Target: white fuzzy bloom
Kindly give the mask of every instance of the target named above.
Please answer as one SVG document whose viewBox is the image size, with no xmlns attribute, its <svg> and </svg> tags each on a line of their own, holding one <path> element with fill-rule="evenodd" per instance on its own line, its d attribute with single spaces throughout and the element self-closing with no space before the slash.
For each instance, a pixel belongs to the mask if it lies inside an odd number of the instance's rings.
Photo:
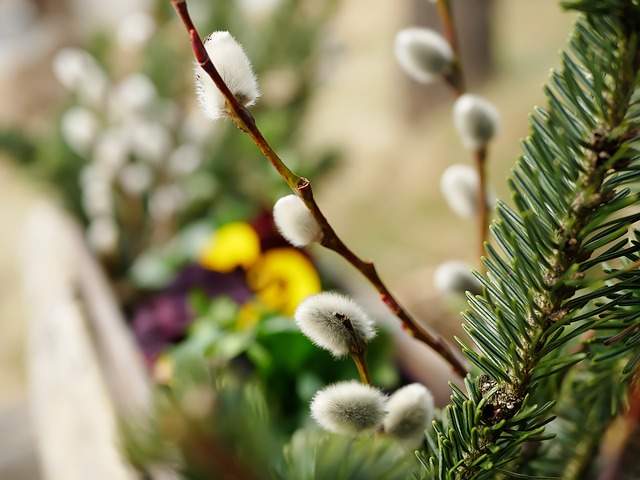
<svg viewBox="0 0 640 480">
<path fill-rule="evenodd" d="M 142 120 L 129 125 L 132 144 L 132 149 L 136 156 L 143 160 L 154 164 L 158 164 L 169 154 L 172 144 L 171 136 L 167 128 L 160 123 Z"/>
<path fill-rule="evenodd" d="M 198 169 L 202 162 L 202 152 L 200 148 L 192 144 L 183 144 L 174 150 L 169 157 L 168 168 L 170 173 L 177 176 L 188 175 L 192 173 Z"/>
<path fill-rule="evenodd" d="M 97 140 L 93 154 L 94 161 L 103 171 L 108 172 L 113 176 L 126 162 L 130 151 L 130 143 L 128 134 L 124 129 L 116 128 L 110 128 L 103 133 Z"/>
<path fill-rule="evenodd" d="M 87 239 L 91 247 L 97 252 L 103 254 L 110 254 L 116 251 L 118 240 L 118 227 L 114 220 L 110 217 L 100 217 L 93 220 L 90 224 L 87 231 Z"/>
<path fill-rule="evenodd" d="M 197 144 L 201 144 L 216 138 L 220 130 L 217 124 L 209 121 L 203 110 L 198 108 L 190 111 L 184 119 L 180 133 L 186 141 L 192 142 Z"/>
<path fill-rule="evenodd" d="M 478 206 L 478 200 L 479 178 L 476 170 L 468 165 L 455 164 L 448 167 L 444 172 L 441 178 L 440 183 L 441 191 L 451 209 L 459 216 L 465 218 L 470 218 L 477 214 Z"/>
<path fill-rule="evenodd" d="M 390 397 L 386 405 L 387 413 L 384 419 L 383 424 L 385 433 L 399 440 L 409 448 L 416 448 L 422 440 L 425 430 L 433 419 L 434 405 L 433 397 L 428 389 L 421 384 L 415 383 L 401 388 Z"/>
<path fill-rule="evenodd" d="M 473 275 L 470 266 L 461 261 L 448 261 L 439 265 L 434 273 L 434 283 L 436 288 L 441 294 L 448 295 L 463 295 L 468 291 L 475 295 L 481 292 L 481 286 L 479 282 Z"/>
<path fill-rule="evenodd" d="M 126 165 L 121 169 L 118 175 L 118 182 L 123 191 L 128 194 L 134 196 L 141 195 L 149 189 L 153 180 L 153 173 L 150 166 L 141 162 L 134 162 Z"/>
<path fill-rule="evenodd" d="M 117 119 L 122 119 L 143 111 L 149 108 L 157 98 L 157 92 L 155 86 L 149 77 L 143 74 L 137 73 L 129 76 L 122 80 L 111 92 L 109 98 L 109 107 L 110 115 Z"/>
<path fill-rule="evenodd" d="M 106 75 L 103 70 L 94 58 L 86 51 L 78 48 L 68 47 L 61 50 L 56 54 L 53 60 L 53 72 L 60 83 L 69 90 L 78 94 L 82 100 L 92 105 L 96 105 L 100 103 L 104 97 L 108 85 L 108 81 Z"/>
<path fill-rule="evenodd" d="M 214 65 L 230 90 L 244 106 L 250 106 L 254 104 L 259 96 L 258 84 L 250 62 L 241 45 L 227 31 L 219 31 L 211 34 L 204 42 L 207 51 L 211 58 Z M 198 64 L 195 69 L 196 89 L 199 100 L 204 111 L 209 118 L 216 119 L 225 115 L 225 98 L 202 68 Z"/>
<path fill-rule="evenodd" d="M 343 295 L 330 292 L 324 292 L 308 298 L 299 305 L 295 313 L 295 320 L 302 333 L 306 336 L 316 345 L 328 351 L 337 357 L 349 354 L 353 349 L 365 344 L 375 337 L 375 329 L 373 323 L 365 312 L 351 299 Z"/>
<path fill-rule="evenodd" d="M 320 426 L 329 431 L 341 434 L 355 434 L 377 428 L 383 420 L 385 413 L 385 397 L 383 393 L 373 387 L 353 381 L 346 381 L 331 385 L 317 392 L 311 403 L 311 415 Z"/>
<path fill-rule="evenodd" d="M 465 147 L 471 150 L 475 150 L 485 146 L 496 134 L 499 128 L 499 114 L 494 105 L 485 99 L 479 96 L 471 94 L 463 94 L 456 102 L 453 109 L 454 123 Z"/>
<path fill-rule="evenodd" d="M 441 35 L 430 29 L 414 27 L 401 30 L 396 36 L 395 43 L 395 54 L 398 62 L 407 75 L 421 83 L 429 83 L 448 73 L 452 67 L 454 55 L 450 45 Z"/>
<path fill-rule="evenodd" d="M 151 216 L 154 220 L 164 220 L 171 217 L 173 215 L 182 207 L 185 198 L 184 193 L 177 185 L 165 185 L 155 190 L 151 196 L 149 202 L 149 209 Z"/>
<path fill-rule="evenodd" d="M 65 141 L 73 151 L 80 155 L 86 155 L 92 147 L 98 133 L 99 127 L 98 120 L 93 112 L 83 107 L 75 106 L 66 111 L 61 118 L 61 133 Z"/>
<path fill-rule="evenodd" d="M 106 179 L 97 178 L 86 182 L 82 185 L 82 205 L 85 212 L 91 218 L 112 214 L 113 210 L 113 199 L 110 185 Z"/>
<path fill-rule="evenodd" d="M 277 227 L 283 237 L 293 245 L 297 247 L 303 247 L 318 241 L 322 238 L 322 233 L 321 228 L 302 199 L 295 195 L 291 194 L 281 198 L 275 203 L 273 210 L 273 216 Z"/>
<path fill-rule="evenodd" d="M 266 19 L 282 4 L 282 0 L 239 0 L 239 6 L 244 14 L 250 19 L 254 21 L 262 21 Z"/>
<path fill-rule="evenodd" d="M 156 25 L 152 16 L 145 12 L 135 12 L 124 17 L 118 26 L 116 33 L 117 43 L 124 49 L 138 48 L 145 44 L 151 37 L 155 31 Z"/>
</svg>

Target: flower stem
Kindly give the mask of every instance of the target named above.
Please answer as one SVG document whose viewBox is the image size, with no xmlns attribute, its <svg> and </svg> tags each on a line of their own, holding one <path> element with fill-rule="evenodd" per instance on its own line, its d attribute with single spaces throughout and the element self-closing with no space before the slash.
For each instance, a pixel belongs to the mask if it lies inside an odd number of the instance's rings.
<svg viewBox="0 0 640 480">
<path fill-rule="evenodd" d="M 309 209 L 320 226 L 323 234 L 321 244 L 340 255 L 365 276 L 379 293 L 383 301 L 401 321 L 405 330 L 417 339 L 427 344 L 449 363 L 455 373 L 462 377 L 467 374 L 466 366 L 448 343 L 438 335 L 431 332 L 421 325 L 404 309 L 390 292 L 377 273 L 373 264 L 360 258 L 347 247 L 337 235 L 315 201 L 310 181 L 293 173 L 278 156 L 261 133 L 251 113 L 239 103 L 218 72 L 209 56 L 188 12 L 186 0 L 170 0 L 184 24 L 190 36 L 193 50 L 196 59 L 226 99 L 228 112 L 236 125 L 250 136 L 263 155 L 267 158 L 294 193 L 298 195 Z"/>
</svg>

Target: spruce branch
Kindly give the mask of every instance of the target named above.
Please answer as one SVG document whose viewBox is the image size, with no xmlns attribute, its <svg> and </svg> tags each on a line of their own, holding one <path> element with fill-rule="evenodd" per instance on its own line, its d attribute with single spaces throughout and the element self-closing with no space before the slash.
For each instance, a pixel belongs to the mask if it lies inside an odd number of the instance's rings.
<svg viewBox="0 0 640 480">
<path fill-rule="evenodd" d="M 438 353 L 452 368 L 457 375 L 463 377 L 467 371 L 463 362 L 449 344 L 441 337 L 420 324 L 404 309 L 382 281 L 373 263 L 363 260 L 344 244 L 331 226 L 315 201 L 311 183 L 308 179 L 299 176 L 291 171 L 272 148 L 259 129 L 252 114 L 236 98 L 225 83 L 210 58 L 188 12 L 186 0 L 170 0 L 189 34 L 195 59 L 211 78 L 226 100 L 227 112 L 238 128 L 247 133 L 259 149 L 283 178 L 291 190 L 303 200 L 322 229 L 322 245 L 340 255 L 364 276 L 378 292 L 382 300 L 387 306 L 400 320 L 404 329 L 415 338 L 426 344 Z"/>
<path fill-rule="evenodd" d="M 549 101 L 549 110 L 538 109 L 531 119 L 532 133 L 523 144 L 524 153 L 514 169 L 510 184 L 514 196 L 515 210 L 500 203 L 491 230 L 497 246 L 489 245 L 485 264 L 489 273 L 480 278 L 486 291 L 479 297 L 468 296 L 470 308 L 465 314 L 465 328 L 476 345 L 477 351 L 463 345 L 466 355 L 482 373 L 476 380 L 466 379 L 467 392 L 454 387 L 451 404 L 445 409 L 443 419 L 435 424 L 428 451 L 422 458 L 426 478 L 494 479 L 497 471 L 507 471 L 520 452 L 520 446 L 527 442 L 541 442 L 549 437 L 543 433 L 555 398 L 549 390 L 563 372 L 585 359 L 590 352 L 565 348 L 574 338 L 591 329 L 628 323 L 639 317 L 635 295 L 640 279 L 638 269 L 623 270 L 611 281 L 589 284 L 589 270 L 613 262 L 637 262 L 640 243 L 625 237 L 634 220 L 619 213 L 640 198 L 627 187 L 640 183 L 635 145 L 638 122 L 637 91 L 640 60 L 638 53 L 640 6 L 620 0 L 612 0 L 606 14 L 588 14 L 578 22 L 561 70 L 553 74 L 545 92 Z"/>
</svg>

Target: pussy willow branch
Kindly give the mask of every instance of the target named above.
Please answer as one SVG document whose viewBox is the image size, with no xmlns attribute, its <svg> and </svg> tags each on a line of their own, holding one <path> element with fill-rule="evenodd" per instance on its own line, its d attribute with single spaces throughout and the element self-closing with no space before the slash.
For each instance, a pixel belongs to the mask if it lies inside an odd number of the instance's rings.
<svg viewBox="0 0 640 480">
<path fill-rule="evenodd" d="M 464 74 L 456 31 L 454 18 L 452 13 L 451 0 L 437 0 L 437 8 L 443 27 L 445 37 L 449 43 L 454 53 L 454 59 L 451 72 L 445 76 L 445 80 L 452 90 L 457 99 L 466 92 Z M 487 147 L 485 146 L 478 149 L 473 152 L 474 165 L 478 175 L 479 180 L 478 191 L 478 210 L 477 214 L 478 230 L 478 237 L 479 259 L 485 254 L 484 243 L 487 241 L 490 216 L 488 201 L 488 186 L 486 170 Z"/>
<path fill-rule="evenodd" d="M 253 115 L 237 100 L 220 75 L 209 56 L 188 12 L 186 0 L 170 0 L 184 24 L 190 36 L 195 58 L 209 76 L 225 98 L 228 113 L 238 127 L 249 135 L 259 149 L 283 178 L 292 191 L 302 199 L 322 229 L 322 245 L 340 255 L 359 271 L 376 289 L 387 306 L 401 321 L 404 329 L 414 337 L 428 345 L 450 364 L 455 373 L 462 377 L 468 373 L 463 362 L 448 343 L 440 336 L 431 332 L 415 320 L 399 303 L 380 278 L 373 263 L 363 260 L 350 250 L 337 235 L 315 201 L 310 181 L 293 173 L 283 162 L 269 144 L 257 126 Z"/>
</svg>

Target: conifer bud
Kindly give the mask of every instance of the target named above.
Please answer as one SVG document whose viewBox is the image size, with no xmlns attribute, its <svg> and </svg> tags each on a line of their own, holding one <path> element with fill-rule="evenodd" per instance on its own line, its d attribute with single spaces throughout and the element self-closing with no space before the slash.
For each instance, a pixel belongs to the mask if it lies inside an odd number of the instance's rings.
<svg viewBox="0 0 640 480">
<path fill-rule="evenodd" d="M 273 210 L 273 216 L 277 227 L 283 237 L 293 245 L 297 247 L 303 247 L 315 242 L 320 241 L 322 234 L 321 228 L 302 199 L 295 195 L 291 194 L 281 198 L 275 203 Z"/>
<path fill-rule="evenodd" d="M 450 72 L 453 64 L 454 55 L 450 45 L 441 35 L 430 29 L 413 27 L 402 30 L 396 35 L 395 44 L 395 54 L 398 62 L 405 72 L 413 79 L 421 83 L 429 83 Z"/>
<path fill-rule="evenodd" d="M 415 383 L 401 388 L 390 397 L 387 403 L 387 412 L 383 424 L 385 433 L 399 440 L 411 449 L 418 446 L 422 440 L 425 431 L 433 417 L 434 405 L 433 398 L 429 390 L 421 384 Z"/>
<path fill-rule="evenodd" d="M 336 293 L 324 292 L 308 298 L 299 305 L 295 313 L 296 322 L 300 329 L 315 345 L 328 351 L 337 357 L 344 356 L 348 354 L 362 352 L 365 346 L 375 335 L 374 325 L 367 315 L 354 301 L 347 297 Z"/>
<path fill-rule="evenodd" d="M 478 280 L 473 276 L 470 266 L 463 262 L 459 261 L 447 261 L 438 266 L 434 274 L 434 283 L 436 288 L 441 294 L 448 295 L 463 295 L 468 291 L 475 295 L 481 293 L 481 286 Z"/>
<path fill-rule="evenodd" d="M 227 31 L 219 31 L 213 33 L 206 38 L 204 42 L 205 47 L 214 65 L 230 90 L 236 97 L 241 104 L 247 107 L 255 104 L 259 94 L 258 84 L 250 62 L 241 45 Z M 215 120 L 225 115 L 226 109 L 226 102 L 225 98 L 202 68 L 197 64 L 195 71 L 196 89 L 201 106 L 208 117 Z"/>
<path fill-rule="evenodd" d="M 494 137 L 498 130 L 499 126 L 499 114 L 495 106 L 485 99 L 479 96 L 471 94 L 463 94 L 456 102 L 454 106 L 454 123 L 458 131 L 464 145 L 467 149 L 476 150 L 485 146 Z"/>
<path fill-rule="evenodd" d="M 440 182 L 441 191 L 452 211 L 462 218 L 471 218 L 478 213 L 478 200 L 479 178 L 476 170 L 469 165 L 455 164 L 448 167 L 443 173 Z M 489 198 L 488 203 L 494 203 Z"/>
<path fill-rule="evenodd" d="M 385 395 L 376 388 L 353 381 L 346 381 L 331 385 L 317 392 L 311 403 L 311 415 L 319 425 L 330 432 L 342 434 L 355 434 L 376 428 L 381 424 L 385 414 Z"/>
</svg>

